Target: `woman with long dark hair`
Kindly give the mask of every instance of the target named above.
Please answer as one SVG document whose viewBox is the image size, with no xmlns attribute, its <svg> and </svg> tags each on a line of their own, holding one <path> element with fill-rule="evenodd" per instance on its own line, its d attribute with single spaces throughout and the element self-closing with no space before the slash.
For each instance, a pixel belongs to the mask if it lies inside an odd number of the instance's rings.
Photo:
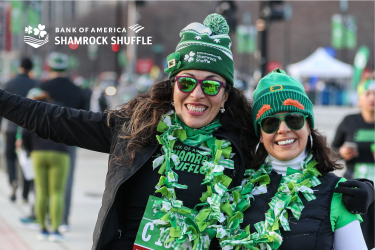
<svg viewBox="0 0 375 250">
<path fill-rule="evenodd" d="M 133 245 L 154 247 L 171 244 L 175 250 L 183 245 L 203 249 L 214 248 L 215 243 L 210 244 L 217 231 L 217 223 L 222 220 L 221 201 L 226 195 L 228 189 L 240 185 L 246 166 L 250 161 L 250 154 L 243 154 L 255 147 L 255 136 L 250 116 L 251 104 L 242 93 L 233 87 L 234 62 L 230 48 L 231 44 L 226 21 L 220 15 L 212 14 L 205 19 L 204 24 L 192 23 L 181 31 L 181 39 L 174 53 L 167 57 L 169 80 L 155 84 L 149 92 L 139 95 L 119 109 L 104 113 L 96 113 L 66 108 L 21 98 L 5 92 L 0 93 L 0 114 L 44 138 L 110 154 L 108 171 L 102 206 L 100 210 L 94 233 L 93 249 L 132 249 Z M 155 224 L 148 224 L 149 220 L 143 219 L 149 211 Z"/>
<path fill-rule="evenodd" d="M 22 139 L 23 145 L 31 157 L 35 174 L 35 189 L 36 193 L 35 210 L 36 218 L 41 229 L 40 233 L 37 235 L 37 239 L 41 241 L 48 240 L 57 242 L 65 240 L 65 237 L 59 232 L 58 228 L 62 220 L 64 207 L 64 192 L 69 170 L 69 163 L 70 157 L 68 153 L 68 146 L 64 144 L 43 139 L 23 128 L 22 133 Z M 38 88 L 34 88 L 29 91 L 27 97 L 34 100 L 51 103 L 58 103 L 51 99 L 48 93 Z M 46 219 L 48 213 L 50 217 L 52 233 L 47 230 Z"/>
<path fill-rule="evenodd" d="M 283 71 L 277 69 L 261 79 L 253 94 L 254 102 L 252 113 L 254 128 L 259 141 L 254 159 L 254 168 L 245 173 L 249 177 L 245 180 L 241 189 L 239 199 L 251 196 L 247 207 L 242 210 L 244 214 L 242 228 L 232 235 L 223 237 L 220 245 L 226 249 L 271 249 L 294 250 L 300 249 L 309 250 L 345 250 L 354 249 L 363 250 L 367 249 L 360 226 L 361 216 L 348 212 L 342 201 L 342 194 L 334 192 L 339 183 L 347 180 L 340 178 L 329 172 L 343 168 L 335 160 L 333 151 L 327 145 L 326 138 L 317 131 L 314 127 L 313 105 L 306 95 L 302 85 Z"/>
</svg>

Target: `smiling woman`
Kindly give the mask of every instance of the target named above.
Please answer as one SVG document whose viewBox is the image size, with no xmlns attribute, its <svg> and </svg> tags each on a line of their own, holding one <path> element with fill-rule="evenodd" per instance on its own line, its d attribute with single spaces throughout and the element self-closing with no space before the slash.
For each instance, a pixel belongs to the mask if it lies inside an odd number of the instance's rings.
<svg viewBox="0 0 375 250">
<path fill-rule="evenodd" d="M 225 230 L 230 218 L 225 216 L 221 210 L 222 205 L 234 201 L 234 195 L 228 190 L 241 185 L 245 169 L 250 167 L 252 150 L 256 142 L 251 117 L 251 105 L 243 93 L 233 87 L 234 62 L 230 48 L 231 44 L 226 21 L 219 15 L 213 14 L 204 19 L 204 24 L 198 23 L 190 24 L 180 32 L 181 40 L 177 46 L 176 51 L 167 57 L 169 79 L 155 84 L 147 93 L 137 95 L 134 99 L 115 110 L 103 113 L 95 113 L 61 107 L 22 98 L 0 91 L 0 115 L 30 130 L 35 131 L 40 137 L 96 151 L 109 153 L 109 165 L 102 205 L 94 233 L 93 249 L 132 249 L 135 244 L 137 248 L 164 249 L 173 245 L 173 249 L 186 248 L 193 248 L 202 250 L 219 248 L 216 232 Z M 231 217 L 235 214 L 231 211 Z"/>
<path fill-rule="evenodd" d="M 314 127 L 314 121 L 313 106 L 305 93 L 303 86 L 296 80 L 286 75 L 284 71 L 277 69 L 261 79 L 254 93 L 254 102 L 252 115 L 256 133 L 260 140 L 255 157 L 255 164 L 267 170 L 270 182 L 266 193 L 259 195 L 244 214 L 244 226 L 249 225 L 252 232 L 258 231 L 261 224 L 263 233 L 269 237 L 260 244 L 271 244 L 276 247 L 271 249 L 292 250 L 307 249 L 332 250 L 367 249 L 364 241 L 359 223 L 363 219 L 358 215 L 352 214 L 346 209 L 342 201 L 342 193 L 333 193 L 339 182 L 345 182 L 345 178 L 340 178 L 329 172 L 342 167 L 335 162 L 332 151 L 327 145 L 326 140 Z"/>
</svg>

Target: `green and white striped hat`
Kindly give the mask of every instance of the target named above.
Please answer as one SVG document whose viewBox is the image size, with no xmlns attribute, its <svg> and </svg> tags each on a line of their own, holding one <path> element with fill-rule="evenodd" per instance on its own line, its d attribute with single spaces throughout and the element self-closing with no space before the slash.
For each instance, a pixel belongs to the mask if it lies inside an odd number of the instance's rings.
<svg viewBox="0 0 375 250">
<path fill-rule="evenodd" d="M 208 71 L 218 74 L 225 78 L 227 82 L 233 86 L 234 63 L 231 48 L 232 43 L 228 34 L 229 32 L 229 27 L 225 19 L 220 14 L 211 14 L 206 17 L 203 24 L 195 22 L 190 24 L 180 31 L 181 40 L 176 47 L 176 51 L 167 57 L 167 68 L 165 69 L 165 73 L 169 73 L 169 78 L 171 78 L 181 71 L 194 69 Z"/>
</svg>

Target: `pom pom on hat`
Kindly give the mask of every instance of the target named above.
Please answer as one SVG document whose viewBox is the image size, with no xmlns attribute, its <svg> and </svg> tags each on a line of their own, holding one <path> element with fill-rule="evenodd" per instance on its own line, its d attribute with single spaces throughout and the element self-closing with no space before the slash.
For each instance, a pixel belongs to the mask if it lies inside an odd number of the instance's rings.
<svg viewBox="0 0 375 250">
<path fill-rule="evenodd" d="M 227 34 L 229 33 L 229 27 L 224 17 L 218 14 L 214 13 L 207 16 L 203 22 L 203 23 L 205 26 L 210 28 L 212 32 L 212 35 L 216 35 Z"/>
</svg>

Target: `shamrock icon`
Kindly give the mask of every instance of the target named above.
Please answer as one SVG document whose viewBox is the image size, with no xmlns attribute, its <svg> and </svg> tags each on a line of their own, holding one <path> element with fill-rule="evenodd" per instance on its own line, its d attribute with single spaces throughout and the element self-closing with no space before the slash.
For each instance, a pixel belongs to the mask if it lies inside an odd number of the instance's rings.
<svg viewBox="0 0 375 250">
<path fill-rule="evenodd" d="M 39 24 L 38 27 L 39 28 L 34 28 L 34 35 L 38 35 L 39 33 L 39 38 L 42 37 L 43 37 L 48 33 L 43 29 L 45 29 L 45 25 L 43 25 Z"/>
<path fill-rule="evenodd" d="M 31 34 L 32 32 L 32 28 L 30 25 L 29 27 L 25 27 L 25 31 L 27 34 Z"/>
<path fill-rule="evenodd" d="M 193 55 L 194 57 L 195 53 L 192 51 L 190 53 L 185 55 L 184 60 L 189 62 L 194 61 Z"/>
</svg>

